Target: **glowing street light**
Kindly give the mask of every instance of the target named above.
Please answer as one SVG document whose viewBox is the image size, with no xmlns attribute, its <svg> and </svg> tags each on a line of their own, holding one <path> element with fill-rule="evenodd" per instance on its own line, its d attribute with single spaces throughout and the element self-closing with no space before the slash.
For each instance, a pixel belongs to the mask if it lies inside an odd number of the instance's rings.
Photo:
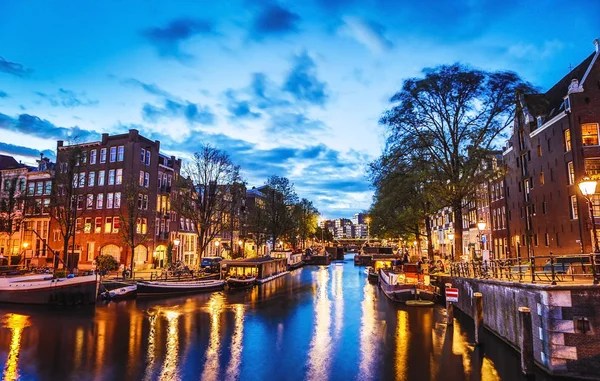
<svg viewBox="0 0 600 381">
<path fill-rule="evenodd" d="M 591 196 L 596 192 L 597 181 L 592 179 L 586 175 L 579 183 L 578 186 L 588 205 L 592 226 L 593 237 L 594 239 L 594 253 L 600 253 L 600 248 L 598 242 L 597 232 L 596 228 L 595 219 L 593 211 L 593 206 Z M 598 284 L 599 282 L 598 275 L 596 269 L 596 262 L 597 258 L 593 254 L 591 257 L 591 264 L 593 272 L 593 284 Z"/>
<path fill-rule="evenodd" d="M 454 240 L 455 236 L 452 230 L 448 233 L 448 239 L 450 240 L 451 246 L 451 256 L 453 263 L 454 261 Z"/>
</svg>

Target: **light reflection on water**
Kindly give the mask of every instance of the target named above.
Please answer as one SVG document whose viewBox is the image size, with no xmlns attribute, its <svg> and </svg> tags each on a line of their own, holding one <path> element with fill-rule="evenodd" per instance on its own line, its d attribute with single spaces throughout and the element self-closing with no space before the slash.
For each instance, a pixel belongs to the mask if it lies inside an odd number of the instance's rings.
<svg viewBox="0 0 600 381">
<path fill-rule="evenodd" d="M 254 289 L 148 300 L 141 299 L 118 303 L 98 304 L 94 310 L 74 309 L 67 310 L 25 309 L 0 305 L 0 359 L 3 363 L 3 379 L 46 380 L 249 380 L 403 380 L 407 381 L 424 380 L 521 380 L 518 356 L 498 340 L 481 348 L 472 346 L 472 323 L 455 322 L 454 326 L 446 327 L 442 308 L 412 309 L 392 303 L 375 285 L 369 284 L 362 268 L 356 268 L 350 261 L 342 265 L 304 268 Z M 536 374 L 537 380 L 549 380 L 544 374 Z"/>
</svg>

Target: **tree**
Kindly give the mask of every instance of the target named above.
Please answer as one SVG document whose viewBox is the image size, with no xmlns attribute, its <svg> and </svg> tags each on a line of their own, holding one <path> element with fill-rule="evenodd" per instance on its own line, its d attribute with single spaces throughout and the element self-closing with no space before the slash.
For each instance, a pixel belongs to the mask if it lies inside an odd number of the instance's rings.
<svg viewBox="0 0 600 381">
<path fill-rule="evenodd" d="M 110 255 L 106 254 L 101 254 L 95 259 L 96 261 L 96 267 L 98 271 L 102 274 L 109 271 L 117 270 L 119 266 L 118 263 L 114 257 Z"/>
<path fill-rule="evenodd" d="M 482 165 L 507 127 L 513 123 L 516 91 L 532 92 L 531 86 L 520 79 L 517 74 L 510 72 L 488 72 L 469 68 L 459 64 L 423 69 L 424 78 L 407 78 L 401 90 L 390 99 L 395 105 L 384 113 L 380 121 L 387 129 L 387 152 L 410 150 L 416 152 L 421 161 L 427 160 L 430 164 L 427 180 L 429 190 L 435 198 L 452 207 L 454 216 L 455 243 L 458 253 L 462 246 L 462 204 L 464 200 L 474 197 L 474 190 L 491 175 Z"/>
<path fill-rule="evenodd" d="M 130 274 L 133 275 L 135 257 L 134 259 L 135 248 L 139 245 L 143 244 L 149 239 L 148 232 L 148 223 L 147 212 L 148 206 L 147 197 L 147 188 L 140 186 L 138 180 L 133 176 L 128 176 L 123 182 L 122 190 L 120 194 L 119 205 L 114 205 L 118 210 L 120 224 L 119 233 L 123 242 L 131 253 Z M 126 252 L 124 265 L 127 269 L 127 261 L 128 255 Z"/>
<path fill-rule="evenodd" d="M 312 202 L 304 198 L 302 198 L 299 202 L 294 205 L 293 214 L 294 221 L 296 228 L 292 238 L 296 249 L 295 237 L 299 236 L 303 249 L 306 239 L 313 234 L 316 228 L 319 215 L 318 211 L 314 206 Z"/>
<path fill-rule="evenodd" d="M 243 182 L 239 173 L 240 167 L 234 164 L 228 154 L 207 144 L 201 147 L 200 151 L 194 153 L 192 161 L 183 169 L 188 178 L 181 178 L 178 183 L 179 193 L 174 202 L 174 207 L 181 217 L 188 218 L 192 221 L 197 230 L 199 244 L 198 249 L 202 255 L 214 239 L 227 229 L 231 220 L 228 216 L 230 211 L 233 191 L 234 187 Z"/>
<path fill-rule="evenodd" d="M 55 221 L 59 229 L 63 242 L 63 265 L 70 271 L 74 264 L 69 261 L 68 253 L 70 240 L 73 239 L 73 250 L 75 245 L 74 240 L 77 226 L 77 221 L 83 214 L 90 204 L 90 197 L 86 196 L 82 188 L 85 181 L 85 169 L 87 158 L 80 146 L 74 145 L 72 146 L 60 147 L 57 154 L 57 164 L 54 178 L 52 182 L 52 187 L 48 212 L 51 219 Z M 55 271 L 58 267 L 58 260 L 61 258 L 55 258 L 54 265 Z"/>
<path fill-rule="evenodd" d="M 3 183 L 3 190 L 0 201 L 0 233 L 5 233 L 8 237 L 8 243 L 9 247 L 8 264 L 11 266 L 12 262 L 13 246 L 11 242 L 14 234 L 20 230 L 21 225 L 23 218 L 23 212 L 22 207 L 23 199 L 23 195 L 18 187 L 18 176 L 14 176 L 12 177 L 0 178 L 0 183 Z"/>
<path fill-rule="evenodd" d="M 265 209 L 267 220 L 267 231 L 271 236 L 273 249 L 274 251 L 278 239 L 289 233 L 293 228 L 292 209 L 294 204 L 298 203 L 298 197 L 295 192 L 293 184 L 285 177 L 271 176 L 267 181 L 265 185 L 261 190 L 265 195 Z"/>
<path fill-rule="evenodd" d="M 254 205 L 248 205 L 247 208 L 248 212 L 246 217 L 247 219 L 247 230 L 252 236 L 257 248 L 257 256 L 259 253 L 259 248 L 265 243 L 266 239 L 266 234 L 268 226 L 267 222 L 267 215 L 264 200 L 258 198 Z"/>
<path fill-rule="evenodd" d="M 327 229 L 324 229 L 320 226 L 316 226 L 316 227 L 313 233 L 309 235 L 310 238 L 314 238 L 319 240 L 320 241 L 333 241 L 334 237 L 331 231 Z"/>
</svg>

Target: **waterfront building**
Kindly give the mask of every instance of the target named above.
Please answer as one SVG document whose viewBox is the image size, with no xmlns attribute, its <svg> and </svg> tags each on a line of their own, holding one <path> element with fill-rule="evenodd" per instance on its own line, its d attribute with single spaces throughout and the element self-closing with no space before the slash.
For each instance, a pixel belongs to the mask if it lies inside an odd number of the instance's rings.
<svg viewBox="0 0 600 381">
<path fill-rule="evenodd" d="M 14 158 L 4 155 L 0 155 L 0 254 L 1 262 L 5 262 L 10 258 L 19 256 L 24 248 L 22 246 L 22 239 L 20 233 L 23 216 L 23 209 L 22 196 L 25 194 L 28 168 L 24 165 L 17 162 Z"/>
<path fill-rule="evenodd" d="M 593 251 L 592 226 L 588 206 L 577 185 L 586 174 L 596 180 L 600 180 L 600 141 L 599 136 L 600 108 L 600 68 L 598 40 L 594 40 L 595 51 L 586 58 L 544 94 L 519 94 L 517 104 L 513 133 L 508 148 L 503 154 L 508 170 L 505 180 L 511 256 L 522 258 L 552 252 L 559 255 L 589 252 Z M 600 217 L 600 186 L 592 197 L 594 214 Z"/>
</svg>

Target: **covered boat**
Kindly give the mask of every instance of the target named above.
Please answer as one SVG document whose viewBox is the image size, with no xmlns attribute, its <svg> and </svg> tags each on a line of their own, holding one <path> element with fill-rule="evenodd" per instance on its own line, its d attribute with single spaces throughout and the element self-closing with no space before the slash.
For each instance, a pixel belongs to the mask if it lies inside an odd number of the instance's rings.
<svg viewBox="0 0 600 381">
<path fill-rule="evenodd" d="M 397 272 L 382 268 L 379 271 L 379 285 L 387 297 L 396 302 L 404 302 L 410 299 L 414 299 L 416 291 L 416 283 L 412 283 L 412 278 L 408 278 L 404 273 Z"/>
<path fill-rule="evenodd" d="M 235 260 L 226 260 L 222 262 L 222 267 L 231 278 L 231 276 L 240 277 L 255 277 L 258 285 L 290 273 L 287 270 L 287 258 L 276 258 L 269 256 L 264 257 L 239 259 Z"/>
<path fill-rule="evenodd" d="M 294 253 L 290 250 L 286 250 L 278 251 L 280 250 L 275 251 L 271 251 L 270 256 L 273 258 L 286 258 L 286 266 L 288 271 L 298 268 L 304 265 L 302 257 L 302 253 Z"/>
<path fill-rule="evenodd" d="M 222 280 L 197 280 L 195 281 L 139 281 L 137 284 L 137 292 L 138 296 L 150 296 L 171 295 L 207 292 L 221 290 L 225 287 L 226 282 Z"/>
<path fill-rule="evenodd" d="M 52 275 L 44 274 L 35 275 L 8 277 L 0 278 L 0 303 L 37 304 L 69 305 L 82 304 L 90 304 L 95 303 L 98 294 L 99 278 L 95 275 L 78 276 L 76 277 L 71 275 L 66 278 L 60 278 L 54 279 Z"/>
</svg>

